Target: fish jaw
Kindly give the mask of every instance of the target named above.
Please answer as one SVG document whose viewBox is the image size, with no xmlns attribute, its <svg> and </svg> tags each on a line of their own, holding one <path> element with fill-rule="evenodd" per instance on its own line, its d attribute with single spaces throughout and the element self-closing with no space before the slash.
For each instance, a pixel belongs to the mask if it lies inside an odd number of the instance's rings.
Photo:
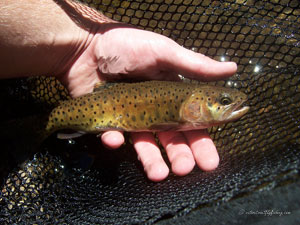
<svg viewBox="0 0 300 225">
<path fill-rule="evenodd" d="M 238 119 L 246 114 L 250 108 L 249 106 L 238 107 L 241 105 L 238 105 L 235 110 L 234 110 L 227 116 L 226 121 L 233 121 L 237 119 Z"/>
</svg>

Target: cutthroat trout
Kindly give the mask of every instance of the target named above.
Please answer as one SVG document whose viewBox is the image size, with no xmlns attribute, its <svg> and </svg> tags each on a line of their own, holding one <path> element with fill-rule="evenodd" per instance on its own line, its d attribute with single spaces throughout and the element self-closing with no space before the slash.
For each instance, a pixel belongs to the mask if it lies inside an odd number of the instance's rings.
<svg viewBox="0 0 300 225">
<path fill-rule="evenodd" d="M 248 111 L 249 106 L 241 106 L 247 99 L 245 94 L 237 90 L 221 87 L 207 85 L 191 84 L 180 82 L 158 81 L 149 81 L 137 83 L 111 83 L 95 87 L 94 92 L 71 100 L 64 101 L 51 111 L 46 127 L 46 133 L 52 133 L 58 130 L 65 129 L 71 129 L 85 133 L 97 133 L 107 130 L 118 130 L 135 132 L 142 131 L 159 131 L 176 130 L 180 131 L 205 128 L 221 124 L 238 119 Z"/>
</svg>

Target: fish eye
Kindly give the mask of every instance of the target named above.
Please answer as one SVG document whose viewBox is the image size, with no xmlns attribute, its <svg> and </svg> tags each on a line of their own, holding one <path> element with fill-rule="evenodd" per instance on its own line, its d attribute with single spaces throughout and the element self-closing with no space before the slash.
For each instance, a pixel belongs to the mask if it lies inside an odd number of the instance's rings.
<svg viewBox="0 0 300 225">
<path fill-rule="evenodd" d="M 228 105 L 232 103 L 232 100 L 228 97 L 222 97 L 220 101 L 221 104 L 224 105 Z"/>
</svg>

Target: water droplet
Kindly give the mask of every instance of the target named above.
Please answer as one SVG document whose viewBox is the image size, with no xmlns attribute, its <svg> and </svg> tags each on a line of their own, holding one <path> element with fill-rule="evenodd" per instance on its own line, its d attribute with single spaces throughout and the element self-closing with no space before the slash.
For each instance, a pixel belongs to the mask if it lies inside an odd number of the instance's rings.
<svg viewBox="0 0 300 225">
<path fill-rule="evenodd" d="M 233 83 L 233 82 L 229 80 L 229 81 L 226 82 L 226 87 L 232 87 Z"/>
<path fill-rule="evenodd" d="M 239 88 L 241 86 L 240 83 L 241 82 L 237 82 L 237 81 L 233 83 L 233 87 L 235 88 Z"/>
<path fill-rule="evenodd" d="M 223 62 L 226 60 L 224 56 L 221 56 L 220 60 Z"/>
<path fill-rule="evenodd" d="M 178 74 L 178 76 L 182 81 L 184 78 L 184 76 L 180 74 Z"/>
<path fill-rule="evenodd" d="M 256 65 L 254 68 L 254 72 L 256 73 L 260 71 L 260 66 Z"/>
</svg>

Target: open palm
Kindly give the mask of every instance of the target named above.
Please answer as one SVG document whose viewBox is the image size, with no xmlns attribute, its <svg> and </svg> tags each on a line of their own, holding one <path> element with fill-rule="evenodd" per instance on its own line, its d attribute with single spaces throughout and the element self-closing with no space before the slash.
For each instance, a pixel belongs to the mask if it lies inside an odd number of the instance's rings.
<svg viewBox="0 0 300 225">
<path fill-rule="evenodd" d="M 92 91 L 95 84 L 101 81 L 124 79 L 136 79 L 143 80 L 147 79 L 166 80 L 178 80 L 178 74 L 188 77 L 207 81 L 221 79 L 231 75 L 236 72 L 236 64 L 229 62 L 225 63 L 215 61 L 201 54 L 190 51 L 180 46 L 170 39 L 158 34 L 129 27 L 118 27 L 117 25 L 105 26 L 91 37 L 91 41 L 88 46 L 76 60 L 69 70 L 61 79 L 69 90 L 71 95 L 75 97 L 85 94 Z M 205 130 L 200 130 L 196 131 L 176 132 L 161 132 L 157 134 L 166 151 L 172 166 L 172 171 L 178 175 L 186 175 L 192 170 L 196 162 L 199 167 L 204 170 L 211 170 L 217 168 L 219 161 L 219 157 L 216 149 L 212 141 Z M 160 151 L 151 132 L 131 133 L 132 139 L 139 158 L 143 165 L 149 179 L 155 181 L 163 180 L 168 175 L 169 170 L 161 155 Z M 124 138 L 121 132 L 117 131 L 108 131 L 103 134 L 101 138 L 104 144 L 110 148 L 117 148 L 124 142 Z"/>
</svg>

